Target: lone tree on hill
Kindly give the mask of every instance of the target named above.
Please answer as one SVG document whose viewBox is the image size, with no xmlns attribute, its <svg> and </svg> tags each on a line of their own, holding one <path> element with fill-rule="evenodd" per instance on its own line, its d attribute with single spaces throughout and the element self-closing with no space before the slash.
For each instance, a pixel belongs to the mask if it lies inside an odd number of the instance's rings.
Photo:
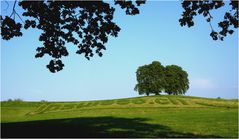
<svg viewBox="0 0 239 139">
<path fill-rule="evenodd" d="M 164 85 L 164 68 L 161 64 L 160 62 L 155 61 L 151 63 L 153 64 L 146 65 L 139 67 L 136 73 L 137 75 L 137 79 L 138 83 L 135 87 L 135 90 L 139 92 L 140 95 L 145 94 L 148 96 L 150 94 L 155 94 L 157 95 L 163 91 Z"/>
<path fill-rule="evenodd" d="M 158 95 L 163 91 L 169 94 L 170 95 L 171 94 L 176 95 L 185 94 L 186 92 L 189 88 L 189 83 L 188 76 L 187 72 L 182 69 L 181 67 L 174 65 L 163 67 L 160 62 L 156 61 L 155 61 L 151 63 L 152 64 L 142 66 L 137 69 L 136 76 L 138 82 L 135 87 L 135 91 L 138 91 L 140 95 L 145 94 L 148 96 L 149 94 L 153 94 Z"/>
</svg>

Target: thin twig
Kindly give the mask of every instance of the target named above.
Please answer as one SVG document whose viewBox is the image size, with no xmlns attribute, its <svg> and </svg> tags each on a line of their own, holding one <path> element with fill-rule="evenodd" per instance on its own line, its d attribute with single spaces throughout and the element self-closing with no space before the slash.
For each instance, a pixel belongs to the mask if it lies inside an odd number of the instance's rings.
<svg viewBox="0 0 239 139">
<path fill-rule="evenodd" d="M 6 5 L 7 3 L 7 8 L 5 9 L 4 10 L 6 13 L 9 7 L 9 3 L 5 0 Z"/>
<path fill-rule="evenodd" d="M 13 17 L 15 21 L 15 19 L 16 14 L 22 22 L 23 24 L 24 22 L 21 17 L 16 11 L 15 8 L 17 0 L 14 1 L 13 9 L 11 10 L 13 10 L 10 16 L 10 18 L 13 14 L 14 17 Z"/>
<path fill-rule="evenodd" d="M 208 13 L 210 17 L 210 19 L 214 19 L 213 18 L 208 10 Z"/>
<path fill-rule="evenodd" d="M 209 24 L 212 31 L 214 31 L 214 30 L 211 23 L 211 19 L 213 19 L 213 18 L 208 10 L 209 18 Z"/>
<path fill-rule="evenodd" d="M 15 7 L 17 0 L 15 0 L 14 3 L 11 15 L 10 14 L 10 18 L 12 15 L 16 13 L 15 8 Z M 16 15 L 14 15 L 14 16 L 15 16 Z M 15 18 L 14 17 L 14 19 L 15 19 Z"/>
<path fill-rule="evenodd" d="M 20 16 L 17 12 L 15 12 L 21 21 L 24 23 L 24 22 Z"/>
<path fill-rule="evenodd" d="M 214 30 L 212 26 L 211 22 L 211 20 L 209 23 L 210 27 L 212 30 L 213 32 Z"/>
</svg>

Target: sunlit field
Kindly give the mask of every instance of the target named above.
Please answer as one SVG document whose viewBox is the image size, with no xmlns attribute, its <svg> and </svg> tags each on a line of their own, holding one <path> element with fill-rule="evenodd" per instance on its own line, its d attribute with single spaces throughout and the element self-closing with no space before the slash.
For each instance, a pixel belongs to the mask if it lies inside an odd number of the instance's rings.
<svg viewBox="0 0 239 139">
<path fill-rule="evenodd" d="M 205 98 L 181 96 L 175 96 L 162 95 L 158 96 L 154 96 L 133 98 L 96 101 L 72 102 L 25 102 L 19 101 L 1 102 L 1 107 L 2 137 L 238 137 L 238 100 L 211 99 Z"/>
</svg>

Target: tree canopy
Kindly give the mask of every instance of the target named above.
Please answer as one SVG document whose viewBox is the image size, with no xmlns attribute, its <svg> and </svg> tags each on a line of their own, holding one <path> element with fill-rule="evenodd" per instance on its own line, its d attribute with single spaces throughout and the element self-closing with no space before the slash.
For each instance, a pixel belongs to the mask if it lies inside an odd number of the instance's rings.
<svg viewBox="0 0 239 139">
<path fill-rule="evenodd" d="M 147 95 L 152 94 L 158 94 L 162 92 L 164 88 L 164 68 L 159 61 L 155 61 L 151 63 L 153 64 L 146 65 L 139 67 L 136 73 L 136 77 L 138 82 L 135 87 L 135 90 L 139 92 L 140 95 L 145 94 Z"/>
<path fill-rule="evenodd" d="M 26 17 L 26 20 L 21 22 L 17 22 L 11 17 L 17 15 L 22 21 L 22 19 L 16 11 L 15 8 L 17 0 L 16 2 L 15 0 L 12 15 L 4 17 L 0 16 L 1 24 L 1 35 L 3 40 L 9 40 L 14 37 L 18 37 L 22 36 L 21 30 L 23 25 L 25 29 L 33 28 L 43 30 L 38 40 L 43 42 L 43 46 L 37 48 L 36 50 L 37 52 L 35 56 L 37 58 L 42 57 L 46 54 L 50 55 L 53 58 L 47 66 L 47 67 L 51 72 L 55 72 L 59 71 L 63 69 L 64 65 L 61 60 L 61 56 L 68 56 L 68 52 L 66 48 L 66 43 L 71 43 L 78 47 L 77 54 L 84 54 L 85 58 L 90 59 L 96 52 L 100 57 L 103 55 L 101 51 L 106 50 L 105 43 L 107 43 L 109 36 L 117 37 L 120 30 L 120 28 L 117 24 L 113 22 L 113 17 L 115 9 L 113 6 L 106 2 L 100 1 L 21 1 L 17 4 L 24 10 L 22 16 Z M 137 7 L 146 2 L 142 1 L 135 1 L 135 3 L 128 1 L 115 1 L 114 4 L 120 6 L 123 10 L 124 8 L 127 15 L 134 15 L 140 13 Z"/>
<path fill-rule="evenodd" d="M 209 23 L 211 30 L 210 36 L 211 36 L 213 40 L 217 40 L 219 39 L 223 41 L 224 37 L 225 37 L 229 34 L 233 34 L 235 29 L 239 27 L 238 26 L 239 19 L 238 18 L 238 1 L 231 0 L 229 4 L 231 8 L 232 9 L 227 9 L 229 10 L 225 12 L 223 21 L 221 21 L 218 23 L 218 27 L 221 28 L 221 31 L 216 31 L 213 27 L 211 23 L 213 19 L 213 17 L 211 13 L 212 10 L 217 9 L 218 9 L 224 6 L 226 4 L 222 1 L 205 1 L 202 0 L 198 1 L 184 1 L 182 2 L 182 6 L 184 10 L 182 16 L 179 20 L 181 26 L 185 26 L 186 25 L 189 27 L 193 26 L 194 24 L 193 18 L 198 15 L 202 15 L 201 14 L 205 17 L 207 22 L 209 22 Z"/>
<path fill-rule="evenodd" d="M 153 94 L 157 95 L 163 92 L 170 94 L 168 95 L 172 94 L 176 95 L 185 94 L 186 92 L 189 88 L 189 84 L 188 75 L 186 71 L 185 71 L 180 67 L 176 65 L 170 65 L 165 67 L 161 65 L 161 63 L 157 61 L 153 61 L 151 64 L 147 65 L 141 66 L 137 69 L 136 74 L 137 83 L 135 87 L 135 91 L 138 91 L 140 95 L 145 94 L 148 96 L 149 94 Z"/>
<path fill-rule="evenodd" d="M 170 65 L 165 67 L 165 84 L 164 89 L 166 93 L 171 94 L 177 95 L 181 94 L 185 94 L 186 92 L 189 88 L 189 84 L 188 75 L 186 71 L 185 71 L 180 67 L 176 65 Z"/>
<path fill-rule="evenodd" d="M 4 17 L 0 15 L 1 27 L 1 36 L 3 40 L 9 40 L 13 38 L 22 36 L 22 28 L 26 29 L 33 28 L 43 31 L 39 37 L 39 41 L 43 42 L 43 46 L 39 46 L 36 50 L 36 58 L 42 57 L 46 54 L 52 57 L 47 67 L 52 73 L 62 70 L 64 66 L 61 60 L 62 57 L 69 55 L 66 45 L 68 42 L 79 48 L 75 53 L 84 55 L 88 60 L 96 54 L 101 57 L 103 55 L 102 50 L 106 50 L 105 45 L 108 41 L 109 36 L 117 37 L 120 31 L 120 27 L 113 21 L 115 6 L 116 5 L 125 10 L 126 15 L 135 15 L 140 13 L 138 7 L 145 3 L 145 0 L 136 0 L 135 2 L 129 1 L 119 1 L 115 0 L 113 4 L 109 4 L 109 2 L 99 1 L 54 1 L 50 0 L 34 1 L 29 1 L 25 0 L 19 1 L 15 0 L 11 14 Z M 186 25 L 190 27 L 194 25 L 193 18 L 197 15 L 203 14 L 212 29 L 210 36 L 215 40 L 221 40 L 229 34 L 233 34 L 234 30 L 238 27 L 238 1 L 231 1 L 230 4 L 231 8 L 224 14 L 224 20 L 218 23 L 218 24 L 222 31 L 216 32 L 213 28 L 211 24 L 213 17 L 210 13 L 213 10 L 221 8 L 225 5 L 223 1 L 183 1 L 182 6 L 184 10 L 182 16 L 179 20 L 181 27 Z M 19 15 L 15 8 L 17 4 L 23 9 L 22 15 Z M 16 21 L 15 16 L 20 19 Z M 160 18 L 159 16 L 154 18 Z"/>
</svg>

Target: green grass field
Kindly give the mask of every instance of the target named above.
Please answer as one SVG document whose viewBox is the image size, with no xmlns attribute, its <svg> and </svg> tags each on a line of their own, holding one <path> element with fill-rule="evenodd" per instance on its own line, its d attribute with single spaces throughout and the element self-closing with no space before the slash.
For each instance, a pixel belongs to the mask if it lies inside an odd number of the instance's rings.
<svg viewBox="0 0 239 139">
<path fill-rule="evenodd" d="M 158 96 L 154 96 L 112 100 L 73 102 L 1 102 L 1 123 L 2 137 L 226 137 L 224 138 L 233 137 L 238 138 L 238 100 L 213 99 L 205 98 L 182 96 L 171 96 L 162 95 Z"/>
</svg>

